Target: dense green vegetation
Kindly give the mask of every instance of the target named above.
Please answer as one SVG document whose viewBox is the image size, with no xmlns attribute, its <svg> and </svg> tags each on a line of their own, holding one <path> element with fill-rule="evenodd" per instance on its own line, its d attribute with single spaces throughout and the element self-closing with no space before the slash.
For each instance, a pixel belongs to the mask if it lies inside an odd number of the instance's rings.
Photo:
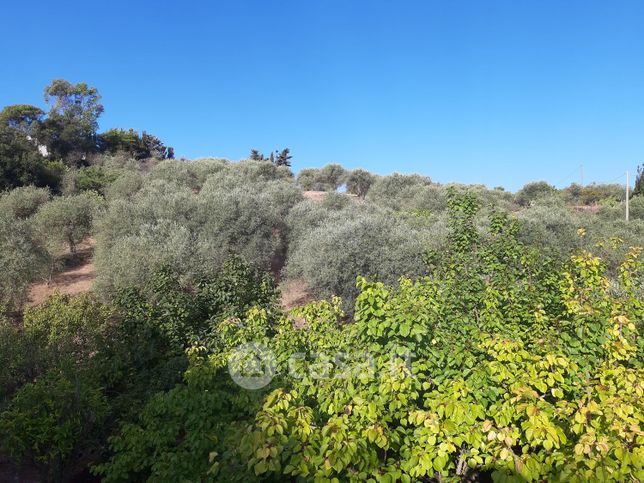
<svg viewBox="0 0 644 483">
<path fill-rule="evenodd" d="M 292 174 L 289 148 L 265 156 L 254 149 L 249 159 L 233 162 L 222 159 L 174 160 L 172 150 L 155 137 L 123 128 L 97 133 L 97 120 L 103 110 L 97 90 L 86 85 L 55 81 L 46 90 L 50 113 L 33 106 L 8 106 L 0 117 L 0 276 L 0 456 L 39 471 L 45 481 L 99 478 L 108 481 L 435 481 L 642 481 L 644 477 L 644 264 L 644 201 L 641 170 L 631 202 L 631 221 L 624 221 L 624 190 L 617 185 L 573 185 L 561 190 L 542 182 L 530 183 L 516 193 L 474 185 L 442 185 L 418 174 L 382 176 L 333 164 Z M 55 294 L 38 306 L 26 306 L 30 284 L 48 279 L 77 258 L 79 246 L 93 244 L 97 278 L 92 292 L 74 296 Z M 287 309 L 280 302 L 281 281 L 300 285 L 314 301 Z M 234 369 L 240 363 L 243 377 L 253 376 L 257 355 L 276 372 L 252 390 L 244 387 Z M 317 202 L 305 191 L 326 191 Z"/>
</svg>

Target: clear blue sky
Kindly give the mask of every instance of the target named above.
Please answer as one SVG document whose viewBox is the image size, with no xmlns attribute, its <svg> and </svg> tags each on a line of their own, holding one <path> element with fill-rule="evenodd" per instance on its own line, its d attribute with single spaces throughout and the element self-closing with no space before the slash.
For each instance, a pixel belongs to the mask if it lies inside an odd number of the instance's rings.
<svg viewBox="0 0 644 483">
<path fill-rule="evenodd" d="M 239 159 L 255 147 L 265 152 L 287 146 L 293 151 L 295 169 L 334 162 L 379 172 L 421 172 L 440 182 L 457 181 L 516 189 L 531 180 L 544 179 L 562 186 L 579 179 L 579 165 L 583 162 L 586 181 L 609 181 L 644 162 L 644 1 L 551 0 L 547 1 L 508 0 L 378 1 L 332 0 L 157 2 L 132 0 L 103 2 L 4 2 L 1 13 L 0 105 L 19 103 L 42 104 L 42 90 L 54 77 L 87 82 L 100 90 L 105 108 L 100 129 L 115 127 L 146 129 L 174 147 L 177 155 L 191 158 L 210 155 Z"/>
</svg>

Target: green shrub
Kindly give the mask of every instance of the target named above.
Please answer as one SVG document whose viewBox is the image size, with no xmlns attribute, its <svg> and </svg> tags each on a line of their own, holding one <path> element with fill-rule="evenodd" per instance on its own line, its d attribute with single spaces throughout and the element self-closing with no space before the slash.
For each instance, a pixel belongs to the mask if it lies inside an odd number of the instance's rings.
<svg viewBox="0 0 644 483">
<path fill-rule="evenodd" d="M 559 201 L 553 199 L 554 203 L 539 203 L 529 208 L 517 212 L 517 218 L 522 221 L 520 237 L 526 244 L 539 247 L 543 250 L 555 254 L 562 259 L 568 257 L 575 248 L 580 248 L 585 241 L 576 234 L 579 228 L 587 227 L 591 215 L 573 212 Z"/>
<path fill-rule="evenodd" d="M 539 181 L 533 182 L 527 184 L 516 193 L 516 202 L 520 205 L 525 207 L 530 205 L 539 199 L 545 197 L 550 197 L 556 193 L 556 188 L 544 181 Z"/>
<path fill-rule="evenodd" d="M 324 191 L 324 186 L 317 181 L 317 174 L 320 170 L 313 168 L 301 169 L 297 176 L 297 183 L 303 190 L 308 191 Z"/>
<path fill-rule="evenodd" d="M 195 190 L 200 187 L 198 178 L 194 172 L 192 171 L 190 163 L 184 161 L 174 160 L 164 160 L 157 164 L 151 171 L 149 177 L 154 180 L 160 180 L 180 185 Z"/>
<path fill-rule="evenodd" d="M 644 343 L 642 337 L 644 308 L 640 292 L 644 274 L 640 248 L 631 248 L 611 281 L 602 261 L 585 250 L 560 263 L 519 241 L 519 222 L 500 212 L 491 212 L 485 237 L 475 227 L 481 201 L 452 189 L 448 194 L 450 241 L 437 259 L 428 260 L 431 275 L 392 286 L 359 277 L 353 323 L 345 323 L 339 300 L 314 302 L 285 316 L 267 309 L 251 309 L 242 320 L 222 320 L 215 329 L 217 345 L 191 347 L 184 384 L 152 400 L 136 423 L 125 425 L 112 442 L 113 457 L 97 471 L 107 480 L 258 480 L 391 481 L 491 479 L 495 481 L 639 481 L 642 475 L 641 409 Z M 230 385 L 227 363 L 239 345 L 253 340 L 272 350 L 278 371 L 270 384 L 254 392 Z"/>
<path fill-rule="evenodd" d="M 321 205 L 326 209 L 337 211 L 345 208 L 352 202 L 351 198 L 347 195 L 342 193 L 332 192 L 328 192 L 321 201 Z"/>
<path fill-rule="evenodd" d="M 560 191 L 568 204 L 583 205 L 602 204 L 618 202 L 625 200 L 625 190 L 623 186 L 616 184 L 592 184 L 583 186 L 573 183 L 568 187 Z"/>
<path fill-rule="evenodd" d="M 37 188 L 33 186 L 27 186 L 14 189 L 10 191 L 0 194 L 0 213 L 18 219 L 27 219 L 37 212 L 40 207 L 51 199 L 51 195 L 49 189 L 45 188 Z"/>
<path fill-rule="evenodd" d="M 72 296 L 55 293 L 40 305 L 24 309 L 23 334 L 32 349 L 31 370 L 37 373 L 43 373 L 52 368 L 65 369 L 76 373 L 78 367 L 88 366 L 90 361 L 102 348 L 110 314 L 109 308 L 99 302 L 90 294 Z"/>
<path fill-rule="evenodd" d="M 332 163 L 321 168 L 318 172 L 316 177 L 316 181 L 325 187 L 325 191 L 334 191 L 343 184 L 346 172 L 342 166 Z"/>
<path fill-rule="evenodd" d="M 93 220 L 102 205 L 102 198 L 94 192 L 87 192 L 74 196 L 58 197 L 41 207 L 34 217 L 34 225 L 47 244 L 51 253 L 57 254 L 62 246 L 67 246 L 73 255 L 78 244 L 91 234 Z"/>
<path fill-rule="evenodd" d="M 30 284 L 40 277 L 45 277 L 50 261 L 47 251 L 42 247 L 34 233 L 30 220 L 13 219 L 5 214 L 0 213 L 0 271 L 0 313 L 4 310 L 12 311 L 20 309 L 26 300 Z"/>
<path fill-rule="evenodd" d="M 77 170 L 70 170 L 68 174 L 69 179 L 66 180 L 66 194 L 75 194 L 87 191 L 93 191 L 99 193 L 104 194 L 108 187 L 120 176 L 118 171 L 108 169 L 102 166 L 95 165 L 93 166 L 83 167 Z"/>
<path fill-rule="evenodd" d="M 16 323 L 4 317 L 0 313 L 0 410 L 2 409 L 9 398 L 26 380 L 28 375 L 26 371 L 28 348 Z"/>
<path fill-rule="evenodd" d="M 318 297 L 340 296 L 348 301 L 352 300 L 357 292 L 355 285 L 355 275 L 373 277 L 393 283 L 402 275 L 414 276 L 424 273 L 423 254 L 428 247 L 421 232 L 381 214 L 360 213 L 353 216 L 340 215 L 332 218 L 305 234 L 296 244 L 294 251 L 290 253 L 285 273 L 291 278 L 302 277 Z"/>
<path fill-rule="evenodd" d="M 298 185 L 304 190 L 309 191 L 336 191 L 338 187 L 343 184 L 346 173 L 343 167 L 337 164 L 329 164 L 320 169 L 312 168 L 303 169 L 298 173 L 297 180 Z"/>
<path fill-rule="evenodd" d="M 411 175 L 404 175 L 395 173 L 390 175 L 377 178 L 371 187 L 367 195 L 367 199 L 383 206 L 397 210 L 411 210 L 416 209 L 429 208 L 412 201 L 423 193 L 425 188 L 430 187 L 432 183 L 429 178 L 415 174 Z"/>
<path fill-rule="evenodd" d="M 216 273 L 230 255 L 240 255 L 254 266 L 269 270 L 283 255 L 287 233 L 285 220 L 291 207 L 301 200 L 301 193 L 292 183 L 280 180 L 265 180 L 260 169 L 254 182 L 247 181 L 239 172 L 224 170 L 210 175 L 197 194 L 190 188 L 159 180 L 152 180 L 128 199 L 114 200 L 97 223 L 97 240 L 96 261 L 98 273 L 97 286 L 100 291 L 113 293 L 115 289 L 146 284 L 154 272 L 165 266 L 190 281 L 202 275 Z M 251 168 L 261 163 L 250 163 Z"/>
<path fill-rule="evenodd" d="M 70 470 L 70 466 L 83 456 L 79 451 L 80 447 L 91 447 L 90 442 L 96 439 L 108 410 L 106 399 L 99 388 L 93 387 L 82 380 L 72 379 L 52 371 L 19 389 L 13 398 L 9 407 L 0 414 L 0 431 L 3 436 L 0 442 L 2 450 L 18 461 L 32 464 L 40 469 L 43 480 L 50 481 L 61 481 Z"/>
<path fill-rule="evenodd" d="M 327 220 L 332 213 L 319 203 L 309 200 L 305 200 L 294 205 L 286 218 L 288 237 L 288 247 L 289 253 L 294 251 L 299 240 L 303 239 L 308 233 L 314 230 Z"/>
<path fill-rule="evenodd" d="M 144 178 L 139 172 L 128 172 L 119 176 L 106 188 L 104 192 L 106 200 L 109 202 L 119 199 L 131 199 L 131 197 L 141 189 L 144 183 Z"/>
<path fill-rule="evenodd" d="M 356 169 L 348 173 L 345 178 L 346 180 L 346 184 L 347 192 L 364 199 L 371 186 L 376 178 L 374 175 L 363 169 Z"/>
</svg>

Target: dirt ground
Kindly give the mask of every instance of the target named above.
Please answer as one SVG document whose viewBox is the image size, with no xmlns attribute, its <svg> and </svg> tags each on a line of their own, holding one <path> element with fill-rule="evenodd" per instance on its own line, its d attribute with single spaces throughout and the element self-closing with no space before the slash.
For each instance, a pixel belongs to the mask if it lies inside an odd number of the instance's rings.
<svg viewBox="0 0 644 483">
<path fill-rule="evenodd" d="M 292 280 L 284 282 L 280 285 L 282 307 L 287 310 L 304 305 L 314 299 L 312 295 L 308 292 L 308 287 L 305 281 L 300 279 Z"/>
<path fill-rule="evenodd" d="M 92 257 L 95 244 L 95 240 L 91 238 L 80 244 L 75 258 L 67 260 L 62 270 L 55 274 L 50 281 L 45 281 L 32 285 L 27 303 L 28 307 L 40 304 L 56 291 L 71 295 L 89 292 L 93 287 L 96 276 L 96 272 Z M 306 283 L 301 280 L 296 280 L 281 284 L 282 296 L 282 305 L 288 309 L 304 304 L 313 299 L 307 291 Z M 321 202 L 328 192 L 322 191 L 304 191 L 304 197 L 315 202 Z"/>
<path fill-rule="evenodd" d="M 73 295 L 87 292 L 92 290 L 96 276 L 96 271 L 92 258 L 95 242 L 92 238 L 80 245 L 74 261 L 68 261 L 60 272 L 55 274 L 49 282 L 36 283 L 31 287 L 27 305 L 34 306 L 43 302 L 56 291 L 65 294 Z M 280 288 L 282 295 L 282 306 L 287 310 L 307 303 L 313 299 L 304 280 L 293 280 L 281 283 Z M 322 197 L 325 192 L 308 192 L 312 193 L 322 193 Z"/>
<path fill-rule="evenodd" d="M 308 199 L 315 202 L 321 202 L 324 197 L 326 196 L 327 192 L 323 191 L 303 191 L 303 196 Z"/>
<path fill-rule="evenodd" d="M 31 286 L 27 305 L 32 306 L 40 304 L 56 291 L 65 294 L 73 295 L 90 291 L 92 288 L 96 277 L 96 273 L 92 258 L 95 241 L 91 238 L 79 245 L 76 256 L 73 260 L 71 258 L 65 261 L 63 269 L 52 277 L 51 281 L 38 283 Z"/>
</svg>

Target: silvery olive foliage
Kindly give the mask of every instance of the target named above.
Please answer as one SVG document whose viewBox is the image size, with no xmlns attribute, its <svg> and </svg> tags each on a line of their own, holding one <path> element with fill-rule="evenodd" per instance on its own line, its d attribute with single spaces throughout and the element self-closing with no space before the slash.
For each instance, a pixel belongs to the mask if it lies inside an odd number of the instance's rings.
<svg viewBox="0 0 644 483">
<path fill-rule="evenodd" d="M 490 213 L 486 237 L 479 233 L 474 218 L 483 206 L 475 196 L 449 191 L 448 245 L 431 260 L 431 275 L 414 280 L 402 278 L 396 286 L 357 277 L 358 292 L 351 318 L 342 311 L 340 298 L 316 301 L 285 313 L 272 306 L 254 306 L 242 317 L 223 320 L 213 326 L 214 345 L 196 344 L 187 350 L 188 364 L 183 383 L 152 398 L 136 419 L 121 426 L 110 442 L 111 456 L 93 470 L 108 482 L 141 479 L 156 481 L 482 481 L 640 481 L 644 475 L 642 465 L 642 355 L 644 346 L 641 335 L 644 306 L 638 292 L 643 276 L 642 248 L 631 248 L 619 265 L 618 274 L 610 281 L 602 260 L 584 249 L 559 262 L 518 240 L 519 221 L 502 212 Z M 249 345 L 264 347 L 260 355 L 270 352 L 277 370 L 270 381 L 252 391 L 233 384 L 227 363 Z M 353 221 L 367 214 L 355 211 Z"/>
<path fill-rule="evenodd" d="M 0 213 L 0 316 L 6 311 L 12 311 L 20 309 L 26 300 L 30 283 L 46 274 L 50 258 L 34 232 L 32 221 L 13 218 L 5 213 Z"/>
<path fill-rule="evenodd" d="M 366 199 L 387 207 L 398 210 L 408 210 L 418 208 L 411 201 L 418 196 L 422 189 L 428 187 L 432 184 L 430 178 L 418 175 L 405 175 L 397 173 L 377 178 L 370 188 Z"/>
<path fill-rule="evenodd" d="M 169 160 L 157 165 L 139 190 L 111 201 L 104 215 L 97 222 L 97 239 L 96 262 L 98 270 L 97 286 L 100 291 L 111 292 L 118 288 L 133 285 L 144 285 L 151 275 L 162 267 L 169 267 L 188 279 L 216 272 L 230 255 L 239 255 L 255 267 L 268 270 L 280 264 L 286 248 L 287 230 L 285 220 L 291 207 L 301 200 L 301 193 L 294 185 L 284 169 L 267 162 L 245 161 L 233 164 L 219 160 L 201 160 L 194 164 Z"/>
<path fill-rule="evenodd" d="M 85 192 L 77 195 L 56 197 L 50 202 L 42 206 L 33 217 L 33 223 L 39 235 L 44 241 L 51 254 L 57 255 L 67 249 L 74 254 L 79 243 L 92 233 L 93 221 L 103 206 L 104 199 L 95 192 Z"/>
<path fill-rule="evenodd" d="M 347 207 L 350 203 L 354 202 L 350 196 L 346 194 L 342 193 L 334 192 L 330 192 L 325 194 L 321 201 L 321 205 L 325 208 L 331 210 L 341 210 Z"/>
<path fill-rule="evenodd" d="M 364 169 L 355 169 L 345 175 L 345 184 L 348 192 L 364 199 L 370 188 L 377 177 Z"/>
<path fill-rule="evenodd" d="M 420 230 L 401 220 L 396 219 L 383 213 L 371 213 L 360 210 L 347 210 L 331 214 L 318 226 L 303 234 L 296 240 L 294 249 L 290 252 L 285 273 L 290 277 L 300 277 L 305 280 L 315 295 L 322 297 L 338 295 L 349 301 L 353 300 L 357 292 L 355 281 L 355 275 L 377 278 L 393 284 L 402 275 L 414 277 L 423 274 L 425 270 L 423 261 L 424 253 L 430 245 L 432 234 L 430 230 Z"/>
<path fill-rule="evenodd" d="M 51 198 L 51 194 L 48 188 L 39 188 L 32 186 L 27 186 L 14 189 L 0 194 L 0 213 L 15 219 L 26 219 L 36 213 L 41 206 L 48 202 Z"/>
<path fill-rule="evenodd" d="M 524 186 L 517 192 L 515 197 L 518 204 L 525 207 L 530 205 L 541 198 L 553 196 L 556 192 L 556 188 L 545 181 L 537 181 L 535 182 L 530 182 Z"/>
<path fill-rule="evenodd" d="M 305 191 L 336 191 L 346 180 L 347 173 L 342 166 L 334 163 L 326 165 L 322 168 L 309 168 L 303 169 L 298 173 L 297 180 L 298 185 Z"/>
</svg>

